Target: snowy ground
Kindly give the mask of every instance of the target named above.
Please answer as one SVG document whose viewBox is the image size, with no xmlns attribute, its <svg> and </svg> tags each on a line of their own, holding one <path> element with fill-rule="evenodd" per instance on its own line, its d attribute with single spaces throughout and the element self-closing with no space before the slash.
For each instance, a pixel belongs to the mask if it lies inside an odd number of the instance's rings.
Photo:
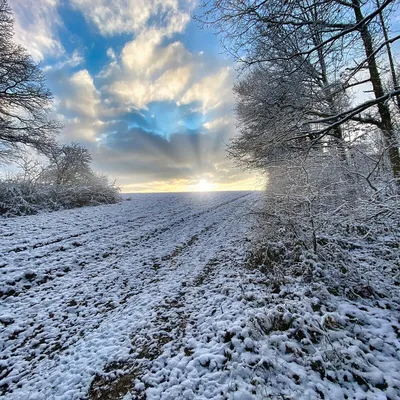
<svg viewBox="0 0 400 400">
<path fill-rule="evenodd" d="M 258 193 L 230 193 L 205 194 L 134 195 L 131 200 L 115 205 L 66 211 L 0 221 L 0 395 L 5 399 L 238 399 L 400 399 L 400 308 L 397 281 L 400 255 L 396 244 L 383 242 L 372 249 L 363 247 L 355 252 L 362 276 L 351 293 L 343 293 L 340 285 L 328 285 L 318 262 L 303 255 L 296 265 L 290 265 L 291 276 L 280 277 L 274 272 L 269 275 L 249 266 L 250 239 L 254 232 L 246 212 L 261 198 Z M 370 282 L 375 279 L 379 286 L 361 285 L 362 279 Z M 379 258 L 386 259 L 377 265 L 370 266 Z"/>
<path fill-rule="evenodd" d="M 140 379 L 153 363 L 178 355 L 180 363 L 185 363 L 186 373 L 196 375 L 196 380 L 184 382 L 175 378 L 178 388 L 174 390 L 173 379 L 162 386 L 160 376 L 149 377 L 149 398 L 165 397 L 170 388 L 174 399 L 176 391 L 194 390 L 190 385 L 204 384 L 203 391 L 211 393 L 221 383 L 206 380 L 202 383 L 201 373 L 194 373 L 208 361 L 220 365 L 223 361 L 223 355 L 210 354 L 209 345 L 202 349 L 198 342 L 215 328 L 222 332 L 240 321 L 243 305 L 231 297 L 240 294 L 242 281 L 238 263 L 243 255 L 247 224 L 242 216 L 259 195 L 241 192 L 220 194 L 136 195 L 121 204 L 80 209 L 5 220 L 1 220 L 0 243 L 0 304 L 1 388 L 6 399 L 77 399 L 87 396 L 90 389 L 92 398 L 100 398 L 105 385 L 99 377 L 105 374 L 119 386 L 109 397 L 118 399 L 117 392 L 128 393 L 127 376 Z M 166 368 L 173 373 L 175 365 Z M 123 375 L 122 384 L 116 375 Z M 138 391 L 144 386 L 138 383 Z"/>
</svg>

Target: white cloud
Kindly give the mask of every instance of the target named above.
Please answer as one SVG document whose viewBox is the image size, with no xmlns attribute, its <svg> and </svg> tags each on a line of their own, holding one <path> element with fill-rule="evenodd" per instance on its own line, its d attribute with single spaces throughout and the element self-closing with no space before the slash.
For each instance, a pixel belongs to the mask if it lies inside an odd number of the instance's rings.
<svg viewBox="0 0 400 400">
<path fill-rule="evenodd" d="M 108 92 L 126 104 L 139 108 L 145 108 L 150 101 L 176 101 L 186 89 L 192 76 L 193 58 L 180 41 L 174 42 L 162 47 L 163 32 L 156 29 L 151 29 L 140 34 L 135 40 L 127 43 L 121 51 L 120 64 L 114 61 L 98 76 L 108 80 Z"/>
<path fill-rule="evenodd" d="M 63 142 L 68 143 L 72 141 L 76 141 L 82 143 L 86 146 L 95 145 L 98 140 L 98 133 L 103 125 L 102 121 L 94 119 L 86 119 L 76 118 L 68 119 L 67 118 L 60 120 L 65 126 L 61 134 L 59 139 Z"/>
<path fill-rule="evenodd" d="M 82 54 L 77 50 L 75 50 L 70 58 L 68 58 L 53 65 L 46 65 L 41 69 L 45 72 L 52 70 L 59 70 L 65 67 L 75 67 L 83 63 L 85 60 Z"/>
<path fill-rule="evenodd" d="M 121 101 L 128 105 L 132 105 L 139 108 L 146 108 L 146 105 L 149 99 L 149 88 L 148 82 L 143 82 L 140 80 L 135 79 L 131 80 L 122 80 L 114 82 L 110 88 L 110 93 L 116 95 L 119 99 Z"/>
<path fill-rule="evenodd" d="M 186 66 L 180 68 L 166 71 L 163 75 L 156 80 L 153 87 L 153 91 L 161 98 L 165 100 L 175 100 L 182 93 L 186 86 L 189 81 L 192 72 L 190 66 Z"/>
<path fill-rule="evenodd" d="M 116 100 L 120 100 L 129 107 L 145 108 L 150 101 L 174 101 L 178 104 L 187 104 L 193 102 L 201 102 L 201 112 L 213 109 L 226 102 L 231 102 L 230 81 L 230 70 L 225 68 L 210 76 L 204 77 L 209 70 L 215 70 L 215 66 L 207 67 L 200 63 L 200 58 L 204 62 L 202 53 L 191 54 L 179 40 L 165 45 L 163 41 L 174 33 L 183 31 L 189 20 L 189 13 L 193 9 L 195 1 L 169 0 L 70 0 L 72 5 L 78 10 L 106 36 L 121 33 L 134 33 L 134 39 L 126 44 L 119 55 L 111 48 L 106 49 L 110 63 L 96 76 L 103 80 L 102 92 L 107 93 Z M 61 55 L 64 50 L 55 35 L 57 25 L 61 24 L 57 10 L 58 0 L 14 0 L 13 5 L 16 17 L 17 40 L 25 45 L 37 60 L 41 60 L 48 54 Z M 78 66 L 84 62 L 82 55 L 75 51 L 70 58 L 60 61 L 54 65 L 45 67 L 46 71 Z M 92 96 L 96 90 L 91 79 L 92 88 L 82 94 L 82 98 Z M 85 113 L 89 115 L 95 113 L 92 100 L 87 107 Z M 70 104 L 64 101 L 68 109 L 79 108 L 79 104 Z M 77 85 L 73 76 L 71 80 L 73 87 Z"/>
<path fill-rule="evenodd" d="M 108 80 L 107 89 L 109 94 L 126 105 L 141 109 L 145 109 L 148 103 L 155 101 L 174 101 L 178 104 L 189 104 L 193 102 L 200 103 L 199 111 L 205 113 L 220 106 L 233 103 L 233 97 L 231 88 L 233 83 L 233 70 L 228 67 L 223 67 L 215 72 L 215 64 L 204 65 L 201 55 L 190 53 L 181 42 L 177 41 L 163 46 L 163 30 L 152 28 L 139 34 L 135 39 L 125 45 L 117 62 L 117 57 L 105 68 L 99 76 Z"/>
<path fill-rule="evenodd" d="M 203 125 L 207 130 L 211 131 L 215 131 L 222 128 L 222 127 L 227 126 L 231 124 L 233 124 L 233 120 L 231 116 L 225 116 L 223 117 L 217 118 L 213 120 L 203 124 Z"/>
<path fill-rule="evenodd" d="M 56 26 L 61 24 L 60 18 L 57 11 L 58 0 L 12 0 L 10 4 L 15 15 L 15 38 L 18 43 L 25 47 L 36 61 L 40 61 L 44 59 L 46 55 L 59 56 L 65 52 L 55 33 Z"/>
<path fill-rule="evenodd" d="M 74 89 L 74 94 L 76 94 L 69 102 L 67 106 L 70 110 L 74 110 L 83 115 L 94 118 L 97 114 L 97 108 L 99 101 L 99 95 L 96 89 L 92 78 L 87 70 L 82 70 L 77 72 L 70 78 L 70 82 Z"/>
<path fill-rule="evenodd" d="M 203 113 L 216 108 L 224 104 L 231 104 L 233 101 L 232 87 L 233 77 L 232 69 L 228 67 L 223 67 L 215 74 L 207 76 L 198 82 L 194 83 L 182 97 L 179 103 L 186 104 L 197 101 L 202 104 L 201 109 Z"/>
<path fill-rule="evenodd" d="M 108 48 L 106 53 L 108 57 L 112 60 L 116 60 L 116 55 L 113 49 L 112 48 Z"/>
<path fill-rule="evenodd" d="M 91 22 L 97 27 L 101 34 L 107 36 L 125 33 L 139 33 L 148 27 L 148 21 L 152 18 L 159 27 L 163 22 L 165 34 L 170 35 L 176 32 L 182 32 L 186 26 L 190 19 L 190 13 L 194 5 L 194 1 L 185 1 L 180 4 L 179 0 L 99 0 L 95 1 L 91 0 L 71 0 L 72 5 L 81 11 L 87 20 Z"/>
<path fill-rule="evenodd" d="M 100 108 L 101 104 L 100 95 L 98 91 L 96 90 L 93 79 L 90 74 L 86 69 L 82 69 L 71 76 L 67 78 L 65 75 L 61 75 L 58 83 L 59 85 L 58 89 L 61 95 L 56 97 L 55 105 L 59 114 L 63 114 L 67 122 L 75 119 L 89 121 L 97 121 L 101 112 Z"/>
<path fill-rule="evenodd" d="M 191 75 L 191 70 L 189 66 L 185 66 L 180 68 L 168 70 L 157 79 L 155 81 L 139 79 L 126 80 L 122 80 L 114 82 L 111 88 L 112 93 L 113 93 L 119 97 L 121 101 L 134 106 L 140 109 L 145 109 L 148 103 L 155 101 L 172 101 L 176 100 L 186 87 Z"/>
<path fill-rule="evenodd" d="M 155 73 L 164 71 L 169 68 L 179 65 L 181 65 L 190 60 L 191 56 L 180 42 L 175 42 L 163 47 L 161 43 L 164 36 L 162 31 L 158 29 L 152 29 L 142 33 L 134 40 L 126 44 L 122 50 L 121 57 L 123 65 L 134 75 L 142 77 L 151 77 Z"/>
</svg>

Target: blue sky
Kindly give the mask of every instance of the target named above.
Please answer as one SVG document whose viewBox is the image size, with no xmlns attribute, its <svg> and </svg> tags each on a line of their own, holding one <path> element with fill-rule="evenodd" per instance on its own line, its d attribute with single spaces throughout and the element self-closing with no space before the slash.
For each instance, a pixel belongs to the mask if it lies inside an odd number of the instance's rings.
<svg viewBox="0 0 400 400">
<path fill-rule="evenodd" d="M 34 59 L 40 62 L 55 97 L 54 111 L 65 127 L 60 137 L 63 142 L 77 141 L 88 147 L 93 155 L 96 169 L 117 178 L 124 191 L 194 190 L 206 187 L 213 189 L 248 189 L 256 187 L 257 178 L 236 169 L 226 157 L 226 144 L 235 133 L 232 111 L 233 105 L 232 86 L 235 75 L 231 60 L 224 55 L 217 38 L 208 31 L 200 29 L 189 17 L 196 11 L 196 0 L 9 0 L 15 14 L 16 40 L 28 49 Z"/>
</svg>

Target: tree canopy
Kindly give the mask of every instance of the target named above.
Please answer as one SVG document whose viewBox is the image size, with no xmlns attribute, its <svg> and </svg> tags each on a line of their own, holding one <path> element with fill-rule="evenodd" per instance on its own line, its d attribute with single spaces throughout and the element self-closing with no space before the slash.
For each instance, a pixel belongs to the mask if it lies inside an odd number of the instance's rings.
<svg viewBox="0 0 400 400">
<path fill-rule="evenodd" d="M 60 128 L 60 124 L 51 117 L 52 94 L 46 86 L 43 73 L 24 48 L 14 42 L 13 37 L 14 33 L 13 26 L 14 22 L 11 10 L 6 0 L 0 0 L 0 157 L 5 158 L 11 155 L 15 149 L 21 146 L 30 146 L 41 152 L 47 153 L 54 143 L 54 138 Z"/>
<path fill-rule="evenodd" d="M 392 11 L 395 0 L 353 0 L 349 1 L 335 0 L 292 0 L 288 1 L 270 0 L 241 1 L 237 0 L 205 0 L 203 4 L 203 15 L 196 17 L 202 24 L 214 27 L 226 49 L 242 67 L 245 76 L 235 89 L 238 97 L 237 112 L 242 135 L 234 142 L 234 151 L 245 160 L 254 161 L 251 142 L 258 131 L 258 139 L 267 138 L 264 149 L 271 148 L 272 138 L 288 149 L 301 138 L 306 150 L 311 147 L 326 144 L 337 146 L 341 157 L 345 159 L 344 142 L 351 137 L 343 131 L 349 131 L 349 123 L 355 133 L 354 126 L 380 130 L 394 177 L 399 180 L 400 174 L 399 140 L 395 124 L 397 116 L 393 100 L 400 96 L 390 45 L 400 39 L 399 35 L 390 36 L 385 23 L 385 16 Z M 363 92 L 368 84 L 372 96 L 359 96 L 362 101 L 352 102 L 353 91 Z M 387 58 L 391 69 L 393 85 L 385 85 L 387 78 Z M 260 139 L 256 149 L 260 157 Z M 263 90 L 262 101 L 259 95 Z M 249 122 L 252 117 L 252 129 Z"/>
</svg>

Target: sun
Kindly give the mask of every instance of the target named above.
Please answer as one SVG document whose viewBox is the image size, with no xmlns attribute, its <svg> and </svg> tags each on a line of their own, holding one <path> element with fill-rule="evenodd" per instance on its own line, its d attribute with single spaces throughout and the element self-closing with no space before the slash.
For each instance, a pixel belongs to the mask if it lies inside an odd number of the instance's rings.
<svg viewBox="0 0 400 400">
<path fill-rule="evenodd" d="M 212 190 L 214 185 L 209 182 L 209 181 L 205 179 L 201 179 L 197 185 L 196 184 L 196 188 L 198 191 L 205 192 L 210 191 Z"/>
</svg>

